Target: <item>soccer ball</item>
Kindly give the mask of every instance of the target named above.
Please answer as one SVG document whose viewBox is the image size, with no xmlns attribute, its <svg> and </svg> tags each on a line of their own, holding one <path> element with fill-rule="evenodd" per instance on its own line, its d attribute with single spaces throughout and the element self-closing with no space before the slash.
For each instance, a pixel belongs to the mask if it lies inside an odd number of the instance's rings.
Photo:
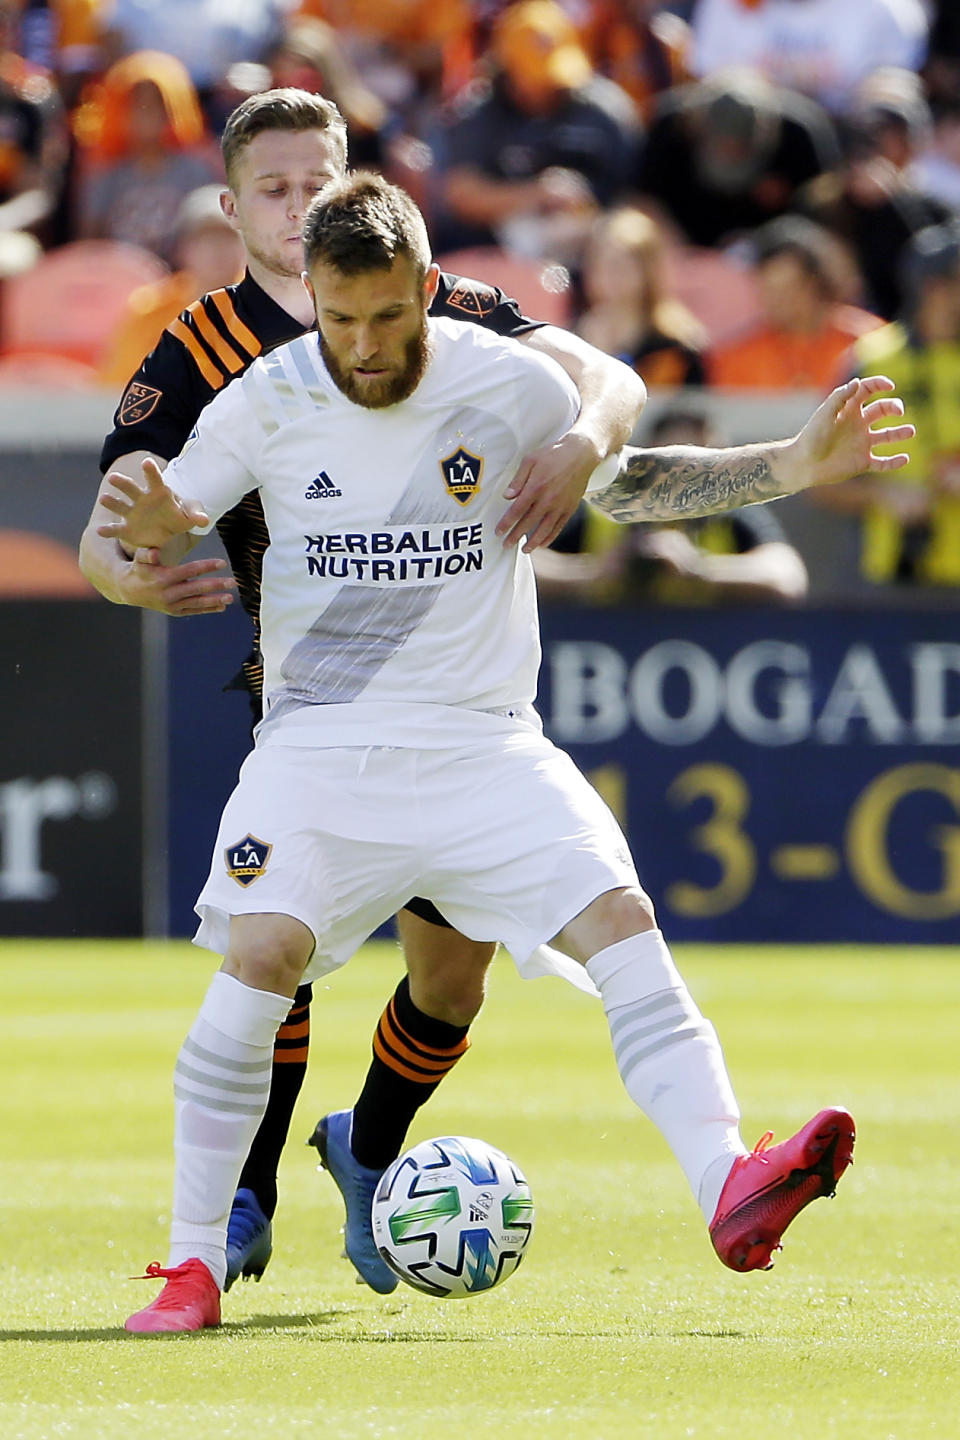
<svg viewBox="0 0 960 1440">
<path fill-rule="evenodd" d="M 372 1218 L 374 1236 L 383 1260 L 403 1281 L 423 1293 L 444 1298 L 458 1298 L 487 1291 L 509 1276 L 518 1267 L 533 1230 L 534 1211 L 530 1187 L 520 1170 L 504 1153 L 480 1140 L 456 1136 L 426 1140 L 404 1153 L 385 1170 L 373 1199 Z"/>
</svg>

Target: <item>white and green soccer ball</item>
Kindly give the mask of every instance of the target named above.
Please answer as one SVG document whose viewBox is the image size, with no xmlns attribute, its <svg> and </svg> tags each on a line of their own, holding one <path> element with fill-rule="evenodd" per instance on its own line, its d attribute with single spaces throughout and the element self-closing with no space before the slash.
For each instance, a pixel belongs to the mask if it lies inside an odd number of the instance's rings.
<svg viewBox="0 0 960 1440">
<path fill-rule="evenodd" d="M 384 1262 L 407 1284 L 427 1294 L 445 1298 L 457 1298 L 489 1291 L 517 1269 L 530 1239 L 535 1218 L 531 1190 L 522 1172 L 504 1153 L 481 1140 L 454 1135 L 424 1141 L 403 1154 L 384 1171 L 372 1203 L 373 1234 Z"/>
</svg>

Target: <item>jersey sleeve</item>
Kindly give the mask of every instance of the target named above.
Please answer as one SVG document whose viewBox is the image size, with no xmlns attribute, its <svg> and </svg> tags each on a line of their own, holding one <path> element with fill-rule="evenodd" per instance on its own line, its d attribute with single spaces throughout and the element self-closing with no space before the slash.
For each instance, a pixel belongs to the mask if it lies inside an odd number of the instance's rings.
<svg viewBox="0 0 960 1440">
<path fill-rule="evenodd" d="M 199 371 L 181 340 L 168 329 L 128 383 L 114 415 L 113 427 L 106 437 L 101 450 L 100 469 L 103 474 L 123 455 L 143 449 L 170 461 L 182 450 L 202 410 L 215 392 Z"/>
<path fill-rule="evenodd" d="M 101 449 L 101 470 L 105 472 L 119 456 L 137 450 L 147 450 L 169 460 L 181 452 L 203 408 L 262 353 L 263 341 L 242 318 L 237 305 L 241 285 L 210 292 L 188 306 L 167 327 L 154 350 L 145 359 L 127 385 L 114 416 L 114 424 Z M 277 335 L 277 343 L 292 336 Z"/>
<path fill-rule="evenodd" d="M 250 420 L 250 411 L 244 381 L 240 379 L 225 389 L 205 408 L 181 453 L 171 461 L 164 474 L 164 481 L 180 498 L 199 501 L 209 516 L 209 524 L 196 529 L 195 533 L 205 534 L 222 515 L 258 486 L 256 472 L 260 438 Z"/>
<path fill-rule="evenodd" d="M 441 271 L 437 294 L 430 308 L 432 316 L 478 324 L 506 338 L 516 338 L 543 327 L 546 322 L 534 320 L 523 314 L 517 301 L 505 295 L 504 291 L 483 282 L 450 274 Z"/>
<path fill-rule="evenodd" d="M 567 432 L 576 419 L 580 408 L 579 394 L 569 377 L 559 364 L 550 357 L 524 347 L 516 347 L 519 372 L 513 390 L 514 402 L 517 408 L 517 433 L 524 454 L 555 441 Z"/>
</svg>

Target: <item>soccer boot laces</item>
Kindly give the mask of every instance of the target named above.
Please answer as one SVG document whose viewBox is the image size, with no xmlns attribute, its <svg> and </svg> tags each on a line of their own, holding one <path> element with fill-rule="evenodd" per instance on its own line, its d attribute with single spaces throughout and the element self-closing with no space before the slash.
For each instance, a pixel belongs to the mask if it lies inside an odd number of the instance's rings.
<svg viewBox="0 0 960 1440">
<path fill-rule="evenodd" d="M 208 1267 L 200 1259 L 192 1258 L 175 1267 L 165 1268 L 155 1261 L 148 1265 L 143 1278 L 164 1278 L 166 1283 L 162 1291 L 148 1306 L 132 1315 L 126 1320 L 124 1328 L 132 1333 L 149 1333 L 194 1331 L 220 1325 L 220 1292 Z"/>
</svg>

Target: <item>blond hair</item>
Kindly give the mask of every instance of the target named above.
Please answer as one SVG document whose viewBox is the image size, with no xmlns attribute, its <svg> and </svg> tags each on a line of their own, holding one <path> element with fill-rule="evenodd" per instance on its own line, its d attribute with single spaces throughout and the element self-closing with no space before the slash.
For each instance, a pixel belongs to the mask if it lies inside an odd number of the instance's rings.
<svg viewBox="0 0 960 1440">
<path fill-rule="evenodd" d="M 257 135 L 269 131 L 306 132 L 314 130 L 328 132 L 333 140 L 341 168 L 346 170 L 347 152 L 347 132 L 345 119 L 335 104 L 323 96 L 290 87 L 284 87 L 261 92 L 250 96 L 238 105 L 228 118 L 222 135 L 221 146 L 227 180 L 231 184 L 239 157 Z"/>
<path fill-rule="evenodd" d="M 612 240 L 640 263 L 645 280 L 643 302 L 645 321 L 667 337 L 693 349 L 703 348 L 708 338 L 702 324 L 683 302 L 670 293 L 666 265 L 666 244 L 662 228 L 645 212 L 630 205 L 611 210 L 598 221 L 593 235 Z"/>
</svg>

